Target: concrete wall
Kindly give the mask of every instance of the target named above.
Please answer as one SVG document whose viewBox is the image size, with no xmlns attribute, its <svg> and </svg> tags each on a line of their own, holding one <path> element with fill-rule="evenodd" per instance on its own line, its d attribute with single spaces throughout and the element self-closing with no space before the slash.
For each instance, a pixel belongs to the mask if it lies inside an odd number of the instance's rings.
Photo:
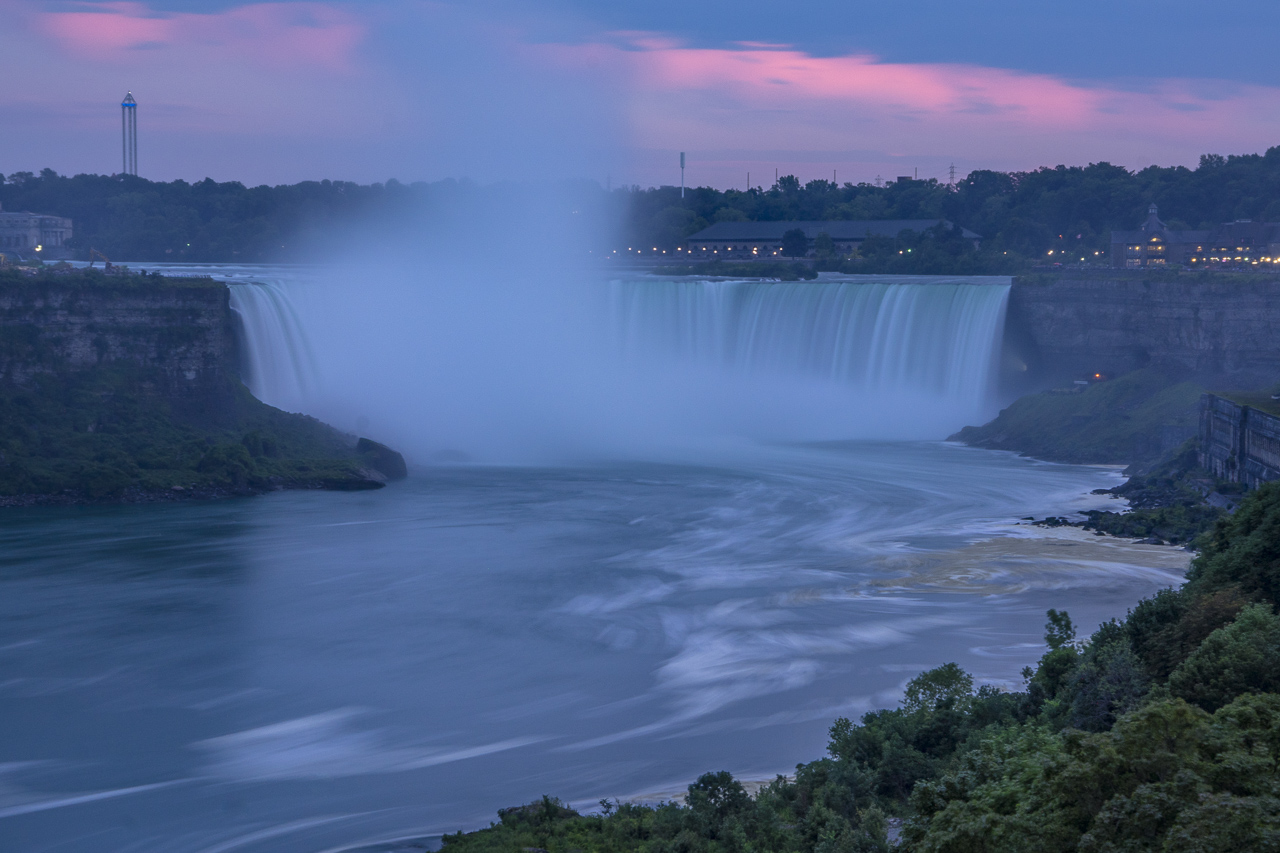
<svg viewBox="0 0 1280 853">
<path fill-rule="evenodd" d="M 1264 482 L 1280 479 L 1280 418 L 1211 394 L 1204 394 L 1201 400 L 1199 464 L 1219 477 L 1234 482 L 1243 482 L 1251 489 Z"/>
<path fill-rule="evenodd" d="M 1280 276 L 1272 281 L 1225 277 L 1195 281 L 1152 281 L 1142 274 L 1082 274 L 1078 277 L 1015 280 L 1011 290 L 1006 331 L 1006 378 L 1016 390 L 1066 381 L 1096 373 L 1115 375 L 1149 365 L 1163 365 L 1200 377 L 1205 383 L 1227 388 L 1265 387 L 1280 382 Z"/>
</svg>

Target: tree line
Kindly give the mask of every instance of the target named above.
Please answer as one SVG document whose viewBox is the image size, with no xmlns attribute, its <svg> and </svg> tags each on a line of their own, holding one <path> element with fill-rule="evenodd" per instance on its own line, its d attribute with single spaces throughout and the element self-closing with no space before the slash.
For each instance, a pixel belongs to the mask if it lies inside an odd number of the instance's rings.
<svg viewBox="0 0 1280 853">
<path fill-rule="evenodd" d="M 886 219 L 945 219 L 983 235 L 980 250 L 951 233 L 869 239 L 860 250 L 862 267 L 905 272 L 1007 271 L 1056 258 L 1105 262 L 1111 231 L 1137 228 L 1153 201 L 1172 228 L 1208 228 L 1232 220 L 1280 221 L 1280 146 L 1260 154 L 1204 155 L 1196 168 L 1152 166 L 1135 172 L 1104 162 L 1081 166 L 1055 166 L 1022 172 L 974 171 L 952 186 L 935 180 L 905 180 L 882 185 L 780 177 L 772 187 L 741 190 L 687 189 L 683 200 L 678 187 L 579 188 L 596 208 L 620 220 L 616 245 L 598 247 L 603 252 L 633 246 L 673 251 L 690 235 L 715 222 Z M 121 259 L 154 261 L 257 262 L 304 259 L 316 247 L 339 237 L 355 223 L 379 216 L 391 218 L 443 193 L 465 191 L 465 182 L 359 184 L 324 180 L 287 185 L 247 187 L 239 182 L 155 182 L 134 176 L 60 175 L 47 168 L 40 173 L 16 172 L 0 179 L 0 204 L 7 210 L 25 210 L 74 219 L 73 249 L 87 257 L 89 246 Z"/>
</svg>

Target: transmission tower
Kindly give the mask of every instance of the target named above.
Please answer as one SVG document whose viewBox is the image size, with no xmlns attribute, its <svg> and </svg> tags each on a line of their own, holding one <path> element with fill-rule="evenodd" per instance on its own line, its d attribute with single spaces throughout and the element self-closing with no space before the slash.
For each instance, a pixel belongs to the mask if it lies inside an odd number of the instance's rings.
<svg viewBox="0 0 1280 853">
<path fill-rule="evenodd" d="M 122 113 L 123 169 L 124 174 L 137 176 L 137 135 L 136 102 L 130 91 L 121 103 Z"/>
<path fill-rule="evenodd" d="M 952 163 L 949 170 L 949 186 L 955 186 L 955 167 L 954 163 Z"/>
</svg>

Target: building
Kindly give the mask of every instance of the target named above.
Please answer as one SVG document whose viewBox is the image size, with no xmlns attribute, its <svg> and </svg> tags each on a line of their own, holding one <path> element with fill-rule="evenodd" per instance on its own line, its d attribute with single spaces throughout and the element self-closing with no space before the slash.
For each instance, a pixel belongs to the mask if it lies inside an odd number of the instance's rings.
<svg viewBox="0 0 1280 853">
<path fill-rule="evenodd" d="M 803 231 L 807 241 L 807 254 L 813 255 L 816 236 L 824 233 L 831 237 L 837 254 L 850 255 L 870 236 L 896 237 L 903 231 L 923 232 L 940 225 L 953 227 L 949 221 L 938 219 L 918 220 L 781 221 L 718 222 L 694 234 L 684 242 L 687 252 L 699 257 L 759 258 L 781 256 L 783 234 L 796 228 Z M 975 248 L 980 244 L 981 236 L 967 229 L 961 229 L 964 238 L 973 241 Z"/>
<path fill-rule="evenodd" d="M 31 258 L 61 258 L 70 256 L 66 243 L 72 236 L 72 219 L 24 212 L 7 212 L 0 209 L 0 252 Z"/>
<path fill-rule="evenodd" d="M 1266 223 L 1243 220 L 1223 224 L 1211 230 L 1171 230 L 1159 219 L 1156 204 L 1151 204 L 1147 219 L 1137 231 L 1113 231 L 1111 241 L 1112 267 L 1139 268 L 1173 264 L 1198 268 L 1221 266 L 1236 267 L 1280 263 L 1280 223 Z"/>
<path fill-rule="evenodd" d="M 1157 206 L 1153 203 L 1149 208 L 1147 220 L 1135 231 L 1113 231 L 1111 237 L 1111 258 L 1113 267 L 1136 268 L 1188 263 L 1196 250 L 1210 235 L 1209 231 L 1170 230 L 1159 218 Z"/>
<path fill-rule="evenodd" d="M 1226 223 L 1213 230 L 1204 242 L 1197 244 L 1192 254 L 1188 266 L 1200 268 L 1255 266 L 1280 263 L 1280 223 L 1254 222 L 1250 220 L 1238 220 L 1231 223 Z"/>
</svg>

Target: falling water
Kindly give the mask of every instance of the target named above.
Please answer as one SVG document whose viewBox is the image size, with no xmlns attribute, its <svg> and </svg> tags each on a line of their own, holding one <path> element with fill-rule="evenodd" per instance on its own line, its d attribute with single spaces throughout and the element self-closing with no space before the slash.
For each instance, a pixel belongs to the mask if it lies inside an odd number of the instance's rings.
<svg viewBox="0 0 1280 853">
<path fill-rule="evenodd" d="M 1003 279 L 862 279 L 793 283 L 648 279 L 596 284 L 581 290 L 576 303 L 553 291 L 541 296 L 517 280 L 498 280 L 479 290 L 457 287 L 438 292 L 389 280 L 353 301 L 350 280 L 230 283 L 233 307 L 244 319 L 247 384 L 261 400 L 351 429 L 368 422 L 417 456 L 456 451 L 478 458 L 523 461 L 545 453 L 647 454 L 721 438 L 778 441 L 860 438 L 941 438 L 967 423 L 981 422 L 992 414 L 997 360 L 1009 287 Z"/>
<path fill-rule="evenodd" d="M 967 404 L 984 404 L 994 391 L 995 370 L 1009 288 L 1008 284 L 955 282 L 899 283 L 845 281 L 782 283 L 731 281 L 634 281 L 614 283 L 612 295 L 622 344 L 632 359 L 664 354 L 738 373 L 805 376 L 847 384 L 872 393 L 905 392 L 932 395 Z"/>
<path fill-rule="evenodd" d="M 314 389 L 318 372 L 308 339 L 284 287 L 278 282 L 229 283 L 231 309 L 240 317 L 244 333 L 242 337 L 242 372 L 245 383 L 258 398 L 272 404 L 289 409 L 299 409 Z"/>
</svg>

